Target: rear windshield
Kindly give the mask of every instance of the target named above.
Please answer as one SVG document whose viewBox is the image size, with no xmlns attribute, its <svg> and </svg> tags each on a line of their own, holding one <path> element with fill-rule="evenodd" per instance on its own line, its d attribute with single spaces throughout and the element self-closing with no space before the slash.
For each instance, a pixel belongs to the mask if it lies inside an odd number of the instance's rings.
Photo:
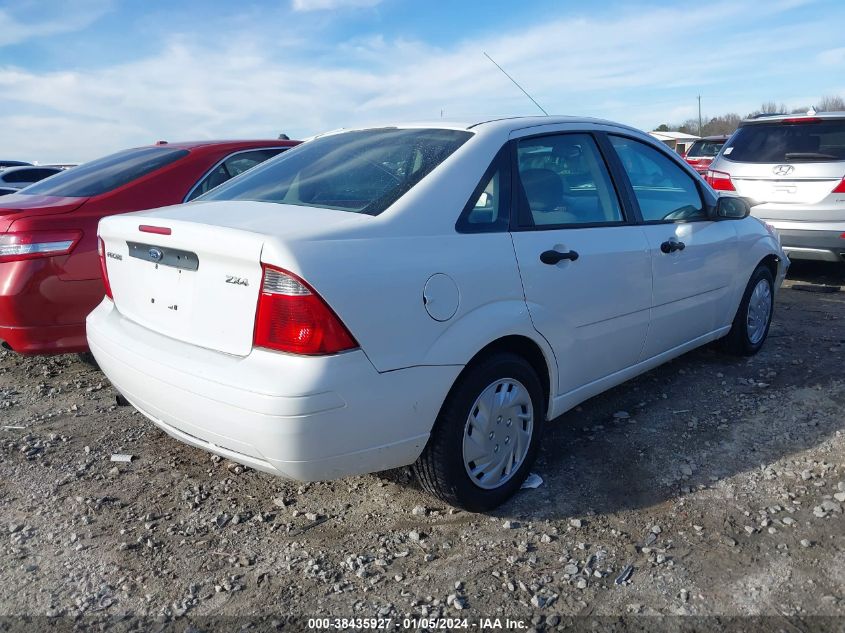
<svg viewBox="0 0 845 633">
<path fill-rule="evenodd" d="M 380 214 L 415 185 L 472 136 L 470 132 L 441 129 L 405 129 L 385 128 L 341 133 L 318 138 L 291 149 L 275 159 L 258 166 L 222 185 L 203 196 L 198 200 L 245 200 L 327 208 L 373 215 Z"/>
<path fill-rule="evenodd" d="M 845 120 L 834 120 L 798 123 L 787 123 L 775 122 L 763 124 L 753 124 L 740 127 L 730 141 L 730 145 L 724 149 L 723 156 L 732 161 L 756 163 L 778 163 L 800 161 L 820 162 L 845 160 Z"/>
<path fill-rule="evenodd" d="M 699 140 L 694 142 L 694 143 L 687 153 L 687 157 L 691 158 L 710 157 L 715 157 L 723 145 L 724 141 Z"/>
<path fill-rule="evenodd" d="M 21 193 L 31 195 L 43 195 L 69 197 L 90 197 L 108 192 L 165 166 L 187 155 L 189 151 L 162 147 L 146 147 L 122 151 L 63 171 L 48 179 L 23 189 Z"/>
</svg>

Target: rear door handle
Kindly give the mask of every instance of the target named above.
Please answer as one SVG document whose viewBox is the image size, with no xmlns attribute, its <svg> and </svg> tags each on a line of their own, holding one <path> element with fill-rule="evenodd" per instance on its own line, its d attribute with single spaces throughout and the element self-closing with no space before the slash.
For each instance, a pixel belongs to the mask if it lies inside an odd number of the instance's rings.
<svg viewBox="0 0 845 633">
<path fill-rule="evenodd" d="M 660 249 L 663 253 L 667 254 L 672 253 L 676 251 L 681 251 L 685 249 L 685 245 L 683 242 L 671 239 L 666 241 L 661 244 Z"/>
<path fill-rule="evenodd" d="M 540 261 L 545 264 L 554 265 L 563 260 L 575 261 L 579 258 L 579 254 L 573 250 L 566 252 L 561 252 L 554 250 L 547 250 L 540 254 Z"/>
</svg>

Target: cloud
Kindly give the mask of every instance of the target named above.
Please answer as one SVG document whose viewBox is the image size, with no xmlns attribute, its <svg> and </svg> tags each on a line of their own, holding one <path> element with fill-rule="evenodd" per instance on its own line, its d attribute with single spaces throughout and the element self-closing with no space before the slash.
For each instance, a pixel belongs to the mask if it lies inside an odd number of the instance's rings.
<svg viewBox="0 0 845 633">
<path fill-rule="evenodd" d="M 326 10 L 332 10 L 344 8 L 362 8 L 376 6 L 384 0 L 292 0 L 292 7 L 294 11 L 303 12 Z"/>
<path fill-rule="evenodd" d="M 767 23 L 765 10 L 748 3 L 729 1 L 696 9 L 658 9 L 591 18 L 559 18 L 508 32 L 497 31 L 468 38 L 448 46 L 435 46 L 424 41 L 371 35 L 336 44 L 308 34 L 298 46 L 285 46 L 274 27 L 257 25 L 221 39 L 210 28 L 208 36 L 171 37 L 156 52 L 131 62 L 96 68 L 43 72 L 0 64 L 0 114 L 17 116 L 14 125 L 4 125 L 4 152 L 42 161 L 85 160 L 123 148 L 155 141 L 243 137 L 275 138 L 280 132 L 302 137 L 328 129 L 393 121 L 437 119 L 443 109 L 448 118 L 474 120 L 502 115 L 538 114 L 535 106 L 481 54 L 485 50 L 551 113 L 600 116 L 646 128 L 691 116 L 697 93 L 706 95 L 704 116 L 730 111 L 750 112 L 766 99 L 791 100 L 778 86 L 789 85 L 793 77 L 806 75 L 819 41 L 836 41 L 838 21 L 791 20 L 787 27 Z M 700 47 L 690 44 L 690 32 L 677 24 L 698 24 L 695 41 L 719 41 L 718 54 L 702 55 Z M 731 32 L 707 19 L 713 14 L 748 27 Z M 755 94 L 754 81 L 763 86 Z"/>
<path fill-rule="evenodd" d="M 845 47 L 837 48 L 826 50 L 818 54 L 817 58 L 820 63 L 826 66 L 836 66 L 841 68 L 845 63 Z"/>
<path fill-rule="evenodd" d="M 0 47 L 17 44 L 30 40 L 63 33 L 73 32 L 86 28 L 110 10 L 112 4 L 107 0 L 64 0 L 59 3 L 40 6 L 37 17 L 28 16 L 18 7 L 18 12 L 13 12 L 8 8 L 0 8 Z M 28 8 L 24 2 L 22 9 Z M 45 18 L 44 14 L 50 16 Z"/>
</svg>

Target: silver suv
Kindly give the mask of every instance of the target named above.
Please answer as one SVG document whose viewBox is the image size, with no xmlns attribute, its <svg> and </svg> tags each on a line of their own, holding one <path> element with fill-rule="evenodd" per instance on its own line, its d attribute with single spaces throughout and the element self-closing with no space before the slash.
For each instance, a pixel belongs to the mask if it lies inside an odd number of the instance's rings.
<svg viewBox="0 0 845 633">
<path fill-rule="evenodd" d="M 806 259 L 845 262 L 845 112 L 809 114 L 803 115 L 783 115 L 763 116 L 742 121 L 739 128 L 725 144 L 704 177 L 715 190 L 736 192 L 759 203 L 751 213 L 771 225 L 780 233 L 783 247 L 791 259 Z"/>
</svg>

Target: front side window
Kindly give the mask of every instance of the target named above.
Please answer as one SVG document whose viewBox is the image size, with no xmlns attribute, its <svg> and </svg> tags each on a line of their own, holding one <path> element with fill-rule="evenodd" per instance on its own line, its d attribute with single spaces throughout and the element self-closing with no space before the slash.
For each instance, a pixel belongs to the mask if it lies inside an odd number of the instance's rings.
<svg viewBox="0 0 845 633">
<path fill-rule="evenodd" d="M 624 137 L 609 135 L 611 142 L 618 155 L 631 183 L 644 221 L 682 221 L 706 219 L 707 215 L 700 194 L 693 178 L 671 159 L 660 151 L 640 141 Z"/>
<path fill-rule="evenodd" d="M 30 186 L 20 193 L 28 195 L 39 195 L 69 197 L 87 197 L 99 195 L 108 192 L 170 164 L 188 155 L 189 151 L 163 147 L 146 147 L 127 150 L 88 162 L 68 170 L 62 171 L 48 179 Z"/>
<path fill-rule="evenodd" d="M 203 196 L 202 200 L 248 200 L 333 209 L 372 215 L 380 214 L 415 185 L 471 137 L 471 133 L 460 130 L 438 129 L 407 129 L 385 128 L 346 132 L 320 137 L 287 151 L 275 160 L 263 164 Z"/>
<path fill-rule="evenodd" d="M 526 226 L 570 225 L 623 222 L 623 217 L 618 198 L 601 155 L 592 137 L 586 134 L 561 134 L 520 140 L 517 148 L 519 176 L 521 185 L 520 224 Z"/>
</svg>

